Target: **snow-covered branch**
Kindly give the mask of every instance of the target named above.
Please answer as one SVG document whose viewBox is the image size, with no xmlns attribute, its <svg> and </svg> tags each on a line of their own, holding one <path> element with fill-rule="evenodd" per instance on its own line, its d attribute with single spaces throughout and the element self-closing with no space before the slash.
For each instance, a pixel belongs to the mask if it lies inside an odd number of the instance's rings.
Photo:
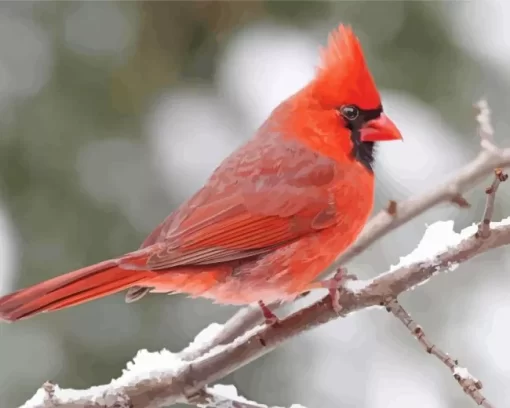
<svg viewBox="0 0 510 408">
<path fill-rule="evenodd" d="M 53 384 L 45 384 L 22 408 L 159 408 L 179 402 L 195 403 L 201 406 L 252 408 L 264 406 L 243 399 L 230 393 L 226 394 L 208 386 L 243 366 L 271 351 L 282 343 L 299 334 L 339 317 L 372 307 L 383 307 L 402 293 L 426 282 L 438 272 L 456 269 L 459 264 L 491 249 L 510 244 L 510 217 L 500 222 L 487 224 L 482 235 L 477 224 L 458 232 L 453 232 L 453 221 L 437 222 L 428 227 L 422 240 L 415 250 L 386 272 L 372 279 L 349 281 L 339 295 L 342 314 L 336 313 L 329 295 L 289 316 L 281 319 L 278 326 L 258 325 L 262 319 L 260 312 L 251 308 L 243 309 L 224 326 L 214 324 L 200 334 L 188 348 L 177 354 L 165 350 L 153 353 L 141 350 L 121 376 L 109 384 L 82 390 L 64 390 Z M 435 205 L 444 202 L 452 202 L 464 207 L 468 206 L 463 194 L 499 168 L 510 166 L 510 148 L 500 150 L 483 133 L 482 150 L 477 157 L 446 182 L 429 192 L 399 203 L 392 203 L 369 222 L 355 245 L 337 259 L 333 268 L 346 263 L 384 235 Z M 454 374 L 460 384 L 466 375 L 462 368 L 456 366 Z"/>
<path fill-rule="evenodd" d="M 216 347 L 206 354 L 192 361 L 185 361 L 175 354 L 165 350 L 153 353 L 140 351 L 123 375 L 109 384 L 81 391 L 61 389 L 55 386 L 41 388 L 33 398 L 25 404 L 22 408 L 111 408 L 115 407 L 144 408 L 157 408 L 201 398 L 205 387 L 276 348 L 281 343 L 299 334 L 339 317 L 334 310 L 328 295 L 319 301 L 281 320 L 277 327 L 263 325 L 257 326 L 227 345 Z M 348 281 L 346 288 L 339 294 L 342 307 L 342 316 L 371 307 L 385 307 L 388 298 L 395 298 L 402 293 L 426 282 L 433 276 L 441 271 L 456 269 L 459 264 L 491 249 L 510 244 L 510 217 L 500 222 L 491 224 L 491 234 L 486 238 L 478 237 L 476 224 L 457 233 L 453 232 L 453 221 L 438 222 L 428 227 L 422 240 L 416 249 L 388 271 L 370 280 Z M 214 324 L 183 354 L 188 355 L 199 349 L 220 332 L 221 326 Z"/>
<path fill-rule="evenodd" d="M 281 407 L 272 407 L 252 401 L 250 401 L 243 397 L 238 395 L 236 388 L 232 385 L 227 385 L 217 384 L 212 387 L 206 387 L 204 391 L 195 399 L 191 403 L 196 404 L 203 408 L 283 408 Z M 292 408 L 306 408 L 298 404 L 294 404 L 289 407 Z"/>
</svg>

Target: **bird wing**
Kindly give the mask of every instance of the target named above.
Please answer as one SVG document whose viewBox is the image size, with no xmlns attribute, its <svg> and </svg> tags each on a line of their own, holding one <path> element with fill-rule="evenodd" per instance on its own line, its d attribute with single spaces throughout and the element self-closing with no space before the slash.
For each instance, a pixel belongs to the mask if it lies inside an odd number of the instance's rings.
<svg viewBox="0 0 510 408">
<path fill-rule="evenodd" d="M 159 270 L 182 266 L 205 265 L 242 259 L 265 253 L 308 234 L 336 224 L 336 204 L 330 188 L 340 169 L 332 159 L 318 154 L 296 140 L 279 140 L 276 144 L 272 138 L 264 142 L 256 139 L 239 150 L 218 168 L 204 187 L 189 201 L 182 206 L 161 224 L 147 239 L 144 245 L 155 244 L 157 249 L 149 258 L 146 266 L 152 270 Z"/>
</svg>

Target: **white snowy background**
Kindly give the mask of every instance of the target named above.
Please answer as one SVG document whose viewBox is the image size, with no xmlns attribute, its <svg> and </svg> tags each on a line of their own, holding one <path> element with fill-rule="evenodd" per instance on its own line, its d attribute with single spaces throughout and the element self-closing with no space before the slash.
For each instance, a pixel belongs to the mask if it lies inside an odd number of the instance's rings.
<svg viewBox="0 0 510 408">
<path fill-rule="evenodd" d="M 106 222 L 93 239 L 88 235 L 86 218 L 71 233 L 59 224 L 74 218 L 81 208 L 71 204 L 55 210 L 55 193 L 49 199 L 41 185 L 64 170 L 68 181 L 107 217 L 110 212 L 130 225 L 139 242 L 171 209 L 191 195 L 220 161 L 247 138 L 279 102 L 303 86 L 313 75 L 320 45 L 325 43 L 326 33 L 340 21 L 351 22 L 362 39 L 370 64 L 386 86 L 380 86 L 385 109 L 404 134 L 404 143 L 388 143 L 378 149 L 376 210 L 389 199 L 401 199 L 433 187 L 475 154 L 478 147 L 470 103 L 485 94 L 493 107 L 498 142 L 510 145 L 507 96 L 510 86 L 510 29 L 507 23 L 510 3 L 502 0 L 421 4 L 448 35 L 457 60 L 470 63 L 453 65 L 455 80 L 446 87 L 433 84 L 444 76 L 439 72 L 397 70 L 423 57 L 408 44 L 384 53 L 407 24 L 410 6 L 404 1 L 373 7 L 391 10 L 382 19 L 375 15 L 363 20 L 355 5 L 330 5 L 328 18 L 309 18 L 305 24 L 270 18 L 248 19 L 229 34 L 215 57 L 212 81 L 190 78 L 157 90 L 133 118 L 92 125 L 79 106 L 67 101 L 86 97 L 80 94 L 62 96 L 55 83 L 67 84 L 99 66 L 118 71 L 134 55 L 144 14 L 137 9 L 116 3 L 77 2 L 71 7 L 58 7 L 57 3 L 7 2 L 0 4 L 0 128 L 0 153 L 5 164 L 13 146 L 21 146 L 28 159 L 20 168 L 41 165 L 46 171 L 33 178 L 30 202 L 23 201 L 25 190 L 11 188 L 9 179 L 0 179 L 0 294 L 100 259 L 89 256 L 92 245 L 107 257 L 135 248 L 124 243 L 124 229 Z M 466 407 L 470 404 L 446 368 L 424 353 L 397 321 L 382 310 L 371 310 L 325 325 L 296 339 L 221 381 L 235 385 L 240 393 L 252 401 L 288 407 L 294 403 L 315 407 L 420 408 Z M 125 305 L 120 294 L 70 310 L 10 325 L 0 324 L 0 400 L 3 406 L 19 406 L 47 379 L 77 389 L 110 381 L 140 349 L 179 351 L 212 321 L 224 322 L 236 309 L 181 297 L 156 296 L 135 305 Z M 508 249 L 491 252 L 402 296 L 401 302 L 436 342 L 482 380 L 487 397 L 498 407 L 510 400 L 510 347 L 510 295 L 510 253 Z M 484 196 L 482 187 L 467 196 L 473 207 L 467 211 L 448 206 L 436 208 L 395 231 L 349 265 L 350 271 L 366 279 L 384 271 L 418 246 L 428 224 L 455 219 L 456 232 L 473 223 L 482 213 Z M 58 69 L 61 51 L 90 63 L 71 74 Z M 494 217 L 497 221 L 510 215 L 510 190 L 503 184 Z M 426 83 L 434 97 L 407 90 L 405 84 L 413 81 Z M 100 107 L 122 102 L 122 97 L 100 101 Z M 427 33 L 416 32 L 414 37 L 427 44 Z M 73 143 L 73 155 L 58 152 Z M 448 54 L 438 66 L 447 67 Z M 176 16 L 169 16 L 169 25 L 176 22 Z M 37 125 L 26 130 L 32 118 Z"/>
</svg>

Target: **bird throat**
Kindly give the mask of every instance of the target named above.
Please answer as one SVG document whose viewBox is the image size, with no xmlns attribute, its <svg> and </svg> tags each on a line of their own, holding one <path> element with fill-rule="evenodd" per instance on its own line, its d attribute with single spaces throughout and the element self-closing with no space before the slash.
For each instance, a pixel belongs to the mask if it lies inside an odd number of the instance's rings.
<svg viewBox="0 0 510 408">
<path fill-rule="evenodd" d="M 356 119 L 348 123 L 348 127 L 351 132 L 352 149 L 350 153 L 352 157 L 360 163 L 371 173 L 373 173 L 373 167 L 375 159 L 374 155 L 376 150 L 374 142 L 365 142 L 361 141 L 361 129 L 369 121 L 379 118 L 383 110 L 381 105 L 378 108 L 369 110 L 359 109 L 359 114 Z"/>
<path fill-rule="evenodd" d="M 351 129 L 351 138 L 353 146 L 352 145 L 351 156 L 365 167 L 369 172 L 373 173 L 373 167 L 375 160 L 375 153 L 376 147 L 374 142 L 363 142 L 360 140 L 361 134 L 359 129 Z"/>
</svg>

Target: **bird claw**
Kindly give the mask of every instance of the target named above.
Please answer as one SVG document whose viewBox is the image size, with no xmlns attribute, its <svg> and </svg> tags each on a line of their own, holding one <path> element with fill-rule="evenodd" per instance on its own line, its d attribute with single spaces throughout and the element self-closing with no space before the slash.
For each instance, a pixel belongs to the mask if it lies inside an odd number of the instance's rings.
<svg viewBox="0 0 510 408">
<path fill-rule="evenodd" d="M 327 289 L 331 298 L 333 310 L 338 314 L 341 312 L 342 308 L 340 301 L 340 291 L 347 280 L 358 280 L 357 276 L 353 274 L 346 274 L 347 270 L 345 268 L 339 267 L 332 278 L 321 281 L 322 286 Z"/>
<path fill-rule="evenodd" d="M 265 319 L 265 321 L 266 325 L 276 327 L 280 325 L 280 320 L 269 308 L 263 301 L 259 300 L 258 303 L 259 306 Z"/>
</svg>

